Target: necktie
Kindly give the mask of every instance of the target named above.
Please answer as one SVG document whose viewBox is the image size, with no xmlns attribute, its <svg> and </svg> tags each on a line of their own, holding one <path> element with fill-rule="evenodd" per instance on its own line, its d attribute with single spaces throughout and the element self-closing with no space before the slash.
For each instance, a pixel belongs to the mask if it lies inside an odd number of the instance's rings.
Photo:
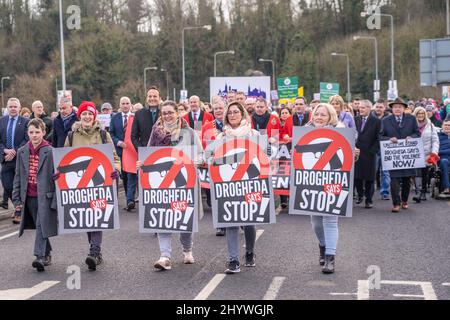
<svg viewBox="0 0 450 320">
<path fill-rule="evenodd" d="M 15 119 L 16 118 L 11 118 L 9 122 L 9 126 L 7 132 L 7 146 L 6 144 L 7 149 L 13 149 L 13 126 Z"/>
<path fill-rule="evenodd" d="M 126 114 L 124 114 L 123 116 L 124 118 L 124 120 L 123 127 L 125 133 L 127 129 L 127 119 L 128 115 Z"/>
<path fill-rule="evenodd" d="M 401 125 L 401 117 L 397 117 L 397 123 L 400 128 Z"/>
<path fill-rule="evenodd" d="M 223 126 L 222 122 L 218 121 L 216 121 L 216 127 L 221 133 L 223 130 Z"/>
<path fill-rule="evenodd" d="M 367 119 L 365 118 L 367 117 L 363 117 L 362 120 L 361 131 L 363 131 L 365 127 Z"/>
<path fill-rule="evenodd" d="M 197 113 L 194 113 L 194 129 L 197 129 L 198 124 L 198 120 Z"/>
<path fill-rule="evenodd" d="M 299 126 L 303 125 L 302 124 L 303 120 L 304 117 L 303 114 L 299 114 L 298 116 L 299 120 Z"/>
<path fill-rule="evenodd" d="M 152 121 L 152 123 L 155 123 L 155 111 L 151 111 Z"/>
</svg>

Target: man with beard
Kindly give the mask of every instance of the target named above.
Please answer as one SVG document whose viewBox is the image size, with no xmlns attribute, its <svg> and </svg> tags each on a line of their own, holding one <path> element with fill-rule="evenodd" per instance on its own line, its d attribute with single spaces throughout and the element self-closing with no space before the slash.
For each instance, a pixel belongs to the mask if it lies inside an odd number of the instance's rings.
<svg viewBox="0 0 450 320">
<path fill-rule="evenodd" d="M 279 140 L 281 130 L 281 126 L 280 119 L 275 115 L 269 113 L 268 110 L 267 101 L 262 98 L 258 98 L 256 104 L 255 113 L 251 116 L 252 128 L 258 131 L 264 130 L 267 135 L 268 135 L 269 139 L 269 143 L 273 144 L 274 143 Z"/>
<path fill-rule="evenodd" d="M 252 116 L 254 112 L 255 108 L 255 98 L 251 97 L 249 97 L 245 100 L 245 104 L 244 106 L 247 111 L 250 117 L 251 116 Z"/>
</svg>

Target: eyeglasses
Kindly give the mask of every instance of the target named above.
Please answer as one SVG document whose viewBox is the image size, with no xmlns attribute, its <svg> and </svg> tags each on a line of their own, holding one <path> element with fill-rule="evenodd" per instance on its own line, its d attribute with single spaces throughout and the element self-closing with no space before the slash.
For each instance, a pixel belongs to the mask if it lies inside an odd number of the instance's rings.
<svg viewBox="0 0 450 320">
<path fill-rule="evenodd" d="M 241 112 L 237 110 L 235 111 L 229 111 L 227 114 L 228 116 L 240 114 Z"/>
<path fill-rule="evenodd" d="M 170 111 L 168 112 L 164 112 L 160 113 L 163 115 L 161 116 L 166 116 L 175 114 L 175 112 L 174 111 Z"/>
</svg>

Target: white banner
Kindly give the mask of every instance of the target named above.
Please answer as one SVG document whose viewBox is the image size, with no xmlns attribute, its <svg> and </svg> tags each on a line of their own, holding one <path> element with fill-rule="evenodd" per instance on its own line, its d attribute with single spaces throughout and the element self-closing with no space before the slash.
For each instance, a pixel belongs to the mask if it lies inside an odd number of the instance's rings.
<svg viewBox="0 0 450 320">
<path fill-rule="evenodd" d="M 245 93 L 247 97 L 256 97 L 254 98 L 262 97 L 268 101 L 270 100 L 271 77 L 210 77 L 210 98 L 217 96 L 226 97 L 228 93 L 232 91 L 237 92 L 241 91 Z"/>
<path fill-rule="evenodd" d="M 380 141 L 381 148 L 382 166 L 384 170 L 394 170 L 417 169 L 426 167 L 423 145 L 423 142 L 421 138 L 414 138 L 416 139 L 402 140 L 398 140 L 398 144 L 395 144 L 390 141 Z"/>
</svg>

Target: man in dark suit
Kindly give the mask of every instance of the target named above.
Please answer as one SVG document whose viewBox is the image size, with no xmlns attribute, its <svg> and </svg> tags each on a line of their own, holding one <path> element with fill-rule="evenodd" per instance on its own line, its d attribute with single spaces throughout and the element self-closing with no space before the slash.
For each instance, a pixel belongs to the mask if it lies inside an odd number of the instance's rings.
<svg viewBox="0 0 450 320">
<path fill-rule="evenodd" d="M 183 118 L 189 125 L 193 130 L 201 131 L 202 126 L 209 122 L 215 121 L 213 115 L 200 109 L 200 98 L 197 96 L 192 96 L 189 100 L 190 108 L 190 112 L 186 114 Z"/>
<path fill-rule="evenodd" d="M 161 101 L 160 97 L 160 93 L 158 87 L 153 86 L 148 90 L 147 97 L 147 106 L 137 112 L 136 112 L 133 123 L 132 128 L 131 139 L 134 146 L 137 152 L 139 147 L 146 147 L 150 138 L 151 133 L 154 125 L 159 117 L 159 106 Z"/>
<path fill-rule="evenodd" d="M 63 97 L 60 102 L 59 111 L 59 115 L 55 119 L 53 123 L 53 139 L 52 146 L 55 148 L 60 148 L 64 147 L 66 138 L 67 138 L 68 134 L 71 130 L 73 124 L 78 120 L 75 112 L 74 112 L 71 99 L 67 97 Z"/>
<path fill-rule="evenodd" d="M 419 138 L 421 136 L 416 119 L 414 116 L 404 113 L 408 105 L 400 98 L 398 98 L 389 104 L 392 109 L 393 114 L 387 117 L 382 120 L 382 127 L 380 135 L 380 140 L 384 141 L 389 140 L 395 144 L 401 139 Z M 408 201 L 410 190 L 410 179 L 416 175 L 416 169 L 405 169 L 403 170 L 391 170 L 389 171 L 391 179 L 391 191 L 393 206 L 392 212 L 399 212 L 401 208 L 404 209 L 408 209 Z M 401 198 L 400 195 L 400 185 L 401 187 Z"/>
<path fill-rule="evenodd" d="M 355 165 L 355 184 L 358 194 L 356 203 L 359 204 L 363 202 L 363 194 L 365 197 L 365 208 L 369 209 L 373 207 L 374 184 L 376 177 L 377 162 L 376 159 L 380 144 L 379 141 L 379 134 L 381 127 L 381 120 L 376 117 L 371 111 L 372 107 L 372 103 L 367 100 L 361 100 L 358 105 L 359 115 L 355 117 L 355 122 L 358 135 L 356 143 L 356 148 L 360 149 L 360 156 Z"/>
<path fill-rule="evenodd" d="M 122 97 L 120 100 L 120 108 L 121 112 L 117 113 L 112 117 L 109 129 L 116 151 L 121 160 L 122 168 L 122 178 L 126 196 L 127 200 L 127 204 L 126 209 L 129 211 L 135 208 L 135 202 L 136 178 L 136 174 L 124 172 L 123 169 L 123 163 L 122 159 L 123 149 L 128 147 L 125 142 L 125 134 L 128 124 L 128 122 L 132 114 L 131 109 L 132 105 L 130 99 L 127 97 Z"/>
<path fill-rule="evenodd" d="M 21 108 L 20 100 L 16 98 L 10 98 L 7 103 L 8 116 L 5 116 L 0 119 L 0 152 L 1 174 L 1 180 L 4 190 L 2 205 L 1 205 L 4 209 L 8 209 L 8 199 L 12 199 L 13 183 L 15 174 L 17 150 L 26 144 L 28 140 L 27 129 L 27 125 L 29 120 L 19 115 Z"/>
<path fill-rule="evenodd" d="M 285 127 L 285 132 L 291 139 L 293 136 L 293 127 L 301 126 L 305 126 L 309 121 L 310 116 L 309 112 L 306 111 L 307 105 L 308 107 L 306 98 L 302 97 L 298 97 L 295 99 L 294 106 L 294 111 L 292 116 L 287 119 L 286 118 Z"/>
</svg>

